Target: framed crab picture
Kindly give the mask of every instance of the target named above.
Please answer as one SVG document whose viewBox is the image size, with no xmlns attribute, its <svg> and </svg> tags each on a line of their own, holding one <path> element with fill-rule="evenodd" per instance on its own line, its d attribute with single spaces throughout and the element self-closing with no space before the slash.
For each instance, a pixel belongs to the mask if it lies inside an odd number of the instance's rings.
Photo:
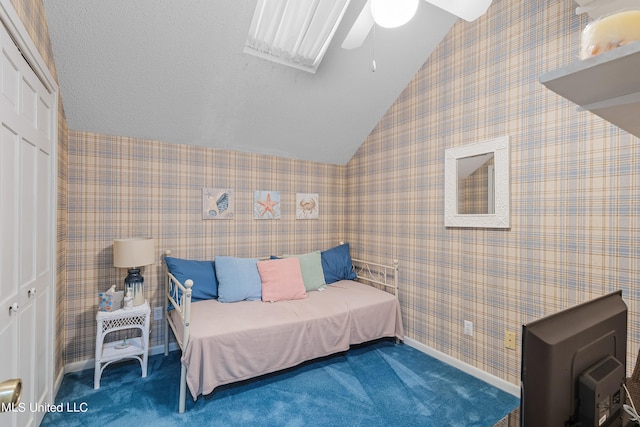
<svg viewBox="0 0 640 427">
<path fill-rule="evenodd" d="M 205 187 L 202 190 L 202 211 L 203 219 L 234 219 L 234 203 L 233 190 L 227 189 Z"/>
<path fill-rule="evenodd" d="M 319 207 L 318 194 L 302 193 L 296 193 L 296 219 L 304 220 L 309 219 L 318 219 L 319 213 Z"/>
</svg>

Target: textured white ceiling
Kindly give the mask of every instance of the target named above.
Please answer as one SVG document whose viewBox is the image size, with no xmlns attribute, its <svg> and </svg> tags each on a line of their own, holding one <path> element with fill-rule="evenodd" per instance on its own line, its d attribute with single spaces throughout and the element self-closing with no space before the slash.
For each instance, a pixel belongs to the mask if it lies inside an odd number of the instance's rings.
<svg viewBox="0 0 640 427">
<path fill-rule="evenodd" d="M 423 1 L 419 2 L 418 12 L 410 23 L 398 29 L 377 28 L 375 39 L 376 73 L 370 69 L 373 49 L 371 33 L 361 48 L 345 51 L 340 45 L 366 0 L 353 0 L 316 74 L 311 74 L 242 53 L 256 0 L 44 0 L 63 102 L 69 127 L 76 130 L 288 157 L 337 164 L 346 164 L 361 144 L 456 21 L 456 17 Z"/>
</svg>

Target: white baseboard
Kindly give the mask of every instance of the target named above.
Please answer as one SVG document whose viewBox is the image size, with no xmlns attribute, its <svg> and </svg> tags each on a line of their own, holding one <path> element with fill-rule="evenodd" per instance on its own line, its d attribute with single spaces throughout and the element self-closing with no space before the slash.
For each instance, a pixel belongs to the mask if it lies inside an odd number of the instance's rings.
<svg viewBox="0 0 640 427">
<path fill-rule="evenodd" d="M 73 372 L 77 372 L 89 369 L 94 369 L 95 365 L 95 359 L 90 359 L 88 360 L 73 362 L 65 365 L 64 370 L 64 374 Z M 151 356 L 159 354 L 164 353 L 164 344 L 149 348 L 149 355 Z M 179 350 L 179 347 L 176 342 L 169 343 L 169 351 Z M 60 377 L 60 382 L 62 381 L 62 377 Z"/>
<path fill-rule="evenodd" d="M 52 403 L 57 395 L 57 394 L 62 383 L 64 377 L 65 371 L 64 367 L 57 373 L 59 374 L 55 376 L 53 385 L 52 396 Z"/>
<path fill-rule="evenodd" d="M 479 369 L 471 365 L 461 361 L 410 338 L 404 338 L 404 343 L 424 353 L 450 365 L 491 385 L 499 389 L 519 398 L 520 396 L 520 390 L 519 386 L 502 379 Z"/>
</svg>

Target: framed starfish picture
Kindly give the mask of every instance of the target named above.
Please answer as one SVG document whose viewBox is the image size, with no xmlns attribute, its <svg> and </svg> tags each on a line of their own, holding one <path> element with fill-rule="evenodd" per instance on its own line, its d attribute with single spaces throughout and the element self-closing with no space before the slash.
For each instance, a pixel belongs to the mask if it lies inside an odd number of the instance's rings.
<svg viewBox="0 0 640 427">
<path fill-rule="evenodd" d="M 263 220 L 280 219 L 280 192 L 276 191 L 254 191 L 254 219 Z"/>
</svg>

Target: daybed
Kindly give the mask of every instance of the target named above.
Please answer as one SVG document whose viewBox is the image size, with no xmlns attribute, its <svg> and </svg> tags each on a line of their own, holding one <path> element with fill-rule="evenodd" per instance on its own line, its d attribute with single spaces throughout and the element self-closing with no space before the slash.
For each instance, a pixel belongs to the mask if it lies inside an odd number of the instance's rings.
<svg viewBox="0 0 640 427">
<path fill-rule="evenodd" d="M 310 287 L 308 263 L 304 256 L 292 256 L 281 261 L 216 257 L 215 262 L 181 260 L 170 256 L 169 250 L 165 254 L 167 307 L 165 317 L 182 352 L 179 405 L 179 412 L 184 413 L 187 384 L 194 401 L 202 394 L 209 394 L 218 386 L 255 377 L 294 366 L 309 360 L 348 350 L 351 345 L 386 337 L 404 338 L 400 307 L 397 297 L 397 260 L 390 266 L 350 259 L 348 244 L 333 248 L 347 253 L 349 268 L 333 277 L 329 274 L 326 286 Z M 231 299 L 223 287 L 234 287 L 245 278 L 239 265 L 257 265 L 261 280 L 261 295 L 234 295 Z M 198 290 L 198 276 L 200 284 L 205 280 L 197 270 L 209 272 L 209 264 L 214 271 L 218 287 L 217 292 Z M 277 295 L 270 286 L 304 280 L 304 285 L 288 295 Z M 169 330 L 165 330 L 165 356 L 169 350 Z M 298 266 L 296 271 L 280 269 L 285 265 Z M 231 263 L 236 270 L 224 267 L 223 261 Z M 319 251 L 314 257 L 316 269 L 320 258 Z M 325 278 L 328 267 L 322 257 Z M 267 268 L 278 270 L 274 277 Z"/>
</svg>

